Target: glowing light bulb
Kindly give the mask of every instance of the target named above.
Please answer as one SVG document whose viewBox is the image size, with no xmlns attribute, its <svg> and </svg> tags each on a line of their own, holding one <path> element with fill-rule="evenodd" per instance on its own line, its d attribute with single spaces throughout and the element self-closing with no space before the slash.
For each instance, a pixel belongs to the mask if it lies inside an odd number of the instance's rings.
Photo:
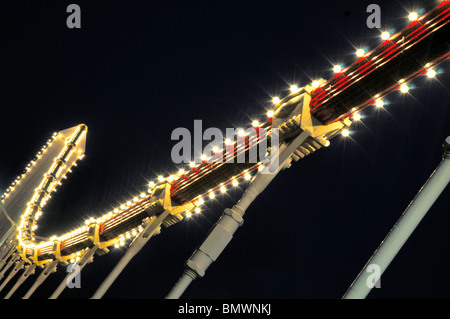
<svg viewBox="0 0 450 319">
<path fill-rule="evenodd" d="M 227 138 L 225 140 L 225 145 L 230 145 L 231 143 L 231 139 Z"/>
<path fill-rule="evenodd" d="M 245 173 L 244 175 L 244 179 L 246 180 L 250 180 L 251 176 L 249 173 Z"/>
<path fill-rule="evenodd" d="M 232 185 L 236 187 L 237 185 L 238 187 L 238 182 L 236 179 L 232 181 Z"/>
<path fill-rule="evenodd" d="M 161 175 L 158 176 L 158 181 L 161 182 L 165 180 L 165 178 Z"/>
<path fill-rule="evenodd" d="M 171 175 L 166 179 L 170 182 L 171 182 L 175 180 L 175 176 Z"/>
<path fill-rule="evenodd" d="M 320 82 L 316 80 L 312 82 L 313 89 L 314 88 L 318 88 L 320 86 Z"/>
<path fill-rule="evenodd" d="M 267 117 L 272 118 L 274 116 L 274 112 L 271 110 L 267 112 Z"/>
<path fill-rule="evenodd" d="M 357 57 L 362 57 L 366 54 L 365 53 L 364 49 L 358 49 L 356 52 Z"/>
<path fill-rule="evenodd" d="M 205 161 L 207 157 L 205 154 L 202 154 L 200 158 L 202 161 Z"/>
<path fill-rule="evenodd" d="M 418 19 L 418 13 L 416 12 L 410 12 L 408 17 L 410 21 L 414 21 Z"/>
<path fill-rule="evenodd" d="M 376 107 L 378 108 L 382 108 L 384 105 L 384 101 L 381 99 L 377 99 L 375 103 Z"/>
<path fill-rule="evenodd" d="M 333 67 L 333 71 L 336 73 L 340 73 L 342 71 L 342 67 L 340 65 L 336 65 Z"/>
<path fill-rule="evenodd" d="M 197 205 L 201 205 L 204 204 L 204 200 L 201 198 L 197 201 Z"/>
<path fill-rule="evenodd" d="M 226 187 L 224 186 L 223 185 L 220 189 L 221 193 L 225 193 L 226 191 Z"/>
<path fill-rule="evenodd" d="M 182 169 L 181 168 L 178 172 L 179 175 L 184 175 L 185 171 Z"/>
<path fill-rule="evenodd" d="M 258 127 L 259 126 L 259 122 L 256 120 L 255 119 L 252 123 L 253 128 L 254 127 Z"/>
<path fill-rule="evenodd" d="M 195 209 L 195 213 L 199 214 L 201 211 L 202 210 L 198 207 L 196 208 Z"/>
<path fill-rule="evenodd" d="M 427 72 L 427 77 L 430 78 L 434 78 L 436 75 L 436 71 L 432 69 L 429 69 Z"/>
<path fill-rule="evenodd" d="M 193 215 L 192 214 L 191 212 L 187 212 L 186 215 L 187 218 L 189 218 Z"/>
<path fill-rule="evenodd" d="M 215 195 L 212 191 L 209 195 L 210 200 L 211 199 L 214 199 L 215 197 Z"/>
<path fill-rule="evenodd" d="M 388 40 L 390 37 L 390 33 L 385 31 L 386 32 L 382 32 L 381 36 L 382 40 Z"/>
<path fill-rule="evenodd" d="M 190 162 L 189 165 L 191 168 L 195 167 L 195 163 L 194 162 Z"/>
<path fill-rule="evenodd" d="M 241 136 L 241 137 L 245 135 L 245 131 L 242 129 L 241 128 L 238 132 L 238 135 Z"/>
<path fill-rule="evenodd" d="M 278 104 L 280 102 L 280 98 L 278 97 L 273 97 L 272 101 L 274 105 L 275 104 Z"/>
<path fill-rule="evenodd" d="M 125 209 L 126 206 L 122 204 L 120 207 L 122 210 Z"/>
<path fill-rule="evenodd" d="M 343 135 L 341 136 L 348 137 L 350 133 L 348 129 L 344 129 L 341 134 Z"/>
<path fill-rule="evenodd" d="M 356 121 L 360 121 L 361 119 L 361 115 L 358 113 L 356 113 L 353 115 L 353 119 Z"/>
<path fill-rule="evenodd" d="M 218 153 L 219 152 L 219 148 L 216 146 L 215 145 L 212 149 L 214 153 Z"/>
<path fill-rule="evenodd" d="M 296 93 L 300 90 L 299 89 L 297 85 L 291 85 L 290 87 L 290 91 L 293 93 Z"/>
<path fill-rule="evenodd" d="M 401 93 L 407 93 L 409 90 L 408 84 L 407 86 L 404 82 L 402 85 L 401 83 L 400 89 Z"/>
</svg>

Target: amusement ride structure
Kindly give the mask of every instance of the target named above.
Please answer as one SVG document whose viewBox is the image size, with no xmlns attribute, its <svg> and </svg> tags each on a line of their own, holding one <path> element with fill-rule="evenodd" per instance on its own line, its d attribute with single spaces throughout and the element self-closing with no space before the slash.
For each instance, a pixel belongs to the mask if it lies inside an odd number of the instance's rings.
<svg viewBox="0 0 450 319">
<path fill-rule="evenodd" d="M 231 240 L 235 231 L 242 225 L 246 209 L 276 176 L 278 172 L 319 149 L 327 146 L 336 135 L 348 136 L 351 124 L 359 119 L 361 110 L 370 106 L 382 107 L 384 97 L 395 89 L 406 93 L 412 80 L 420 76 L 436 77 L 437 65 L 450 58 L 450 1 L 446 0 L 424 14 L 411 13 L 409 26 L 394 34 L 384 32 L 379 46 L 370 51 L 358 50 L 356 62 L 346 67 L 335 66 L 335 76 L 328 80 L 317 80 L 302 88 L 292 86 L 290 94 L 283 98 L 273 98 L 274 105 L 265 123 L 253 122 L 253 134 L 238 130 L 235 140 L 225 140 L 223 146 L 215 148 L 210 156 L 203 155 L 200 163 L 192 162 L 185 168 L 167 177 L 159 176 L 157 181 L 151 182 L 146 190 L 102 216 L 86 220 L 85 224 L 67 233 L 49 238 L 42 238 L 34 234 L 43 208 L 76 162 L 84 157 L 87 132 L 87 126 L 82 124 L 53 134 L 48 141 L 1 197 L 0 230 L 0 291 L 19 274 L 18 279 L 5 298 L 11 298 L 21 284 L 39 270 L 34 283 L 23 298 L 29 298 L 42 283 L 61 265 L 77 264 L 79 272 L 97 256 L 108 253 L 111 247 L 129 246 L 122 258 L 91 298 L 101 298 L 126 266 L 150 238 L 161 231 L 161 226 L 169 227 L 201 211 L 206 199 L 237 185 L 240 179 L 249 180 L 250 184 L 236 205 L 230 209 L 226 209 L 203 242 L 186 263 L 185 272 L 166 298 L 179 298 L 192 280 L 204 276 L 209 265 L 215 261 Z M 447 139 L 444 146 L 446 154 L 439 168 L 404 214 L 366 266 L 374 263 L 385 269 L 450 179 L 450 140 Z M 344 297 L 349 298 L 364 298 L 371 290 L 366 284 L 368 273 L 363 270 Z M 266 162 L 249 161 L 251 151 L 266 145 L 269 156 Z M 57 298 L 66 287 L 70 272 L 49 298 Z M 244 162 L 236 160 L 241 157 L 245 158 Z"/>
</svg>

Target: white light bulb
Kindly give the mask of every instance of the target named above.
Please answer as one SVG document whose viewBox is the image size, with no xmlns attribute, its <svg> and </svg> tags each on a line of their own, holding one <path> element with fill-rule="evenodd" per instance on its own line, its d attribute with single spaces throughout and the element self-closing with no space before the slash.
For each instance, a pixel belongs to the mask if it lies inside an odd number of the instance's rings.
<svg viewBox="0 0 450 319">
<path fill-rule="evenodd" d="M 382 40 L 388 40 L 390 37 L 390 33 L 388 32 L 382 32 L 381 36 Z"/>
<path fill-rule="evenodd" d="M 275 113 L 271 110 L 267 112 L 267 117 L 272 118 L 274 114 Z"/>
<path fill-rule="evenodd" d="M 410 90 L 409 89 L 408 85 L 405 84 L 401 84 L 400 89 L 401 93 L 406 93 Z"/>
<path fill-rule="evenodd" d="M 273 97 L 272 101 L 274 105 L 275 104 L 278 104 L 280 102 L 280 98 L 278 97 Z"/>
<path fill-rule="evenodd" d="M 255 119 L 252 123 L 253 128 L 254 127 L 258 127 L 259 126 L 259 122 L 256 120 Z"/>
<path fill-rule="evenodd" d="M 365 55 L 365 51 L 362 49 L 358 49 L 356 52 L 357 57 L 363 57 Z"/>
<path fill-rule="evenodd" d="M 414 21 L 418 19 L 418 13 L 416 12 L 411 12 L 408 17 L 410 21 Z"/>
<path fill-rule="evenodd" d="M 299 89 L 297 85 L 292 85 L 291 84 L 290 89 L 292 93 L 296 93 L 300 90 Z"/>
<path fill-rule="evenodd" d="M 434 78 L 436 75 L 436 71 L 432 69 L 429 69 L 427 72 L 427 77 L 430 78 Z"/>
<path fill-rule="evenodd" d="M 336 73 L 340 73 L 342 71 L 342 67 L 340 65 L 336 65 L 333 67 L 333 71 Z"/>
<path fill-rule="evenodd" d="M 361 120 L 361 115 L 359 113 L 355 113 L 353 116 L 353 118 L 356 122 L 357 121 Z"/>
<path fill-rule="evenodd" d="M 350 132 L 349 131 L 348 129 L 344 129 L 341 134 L 343 135 L 341 136 L 348 137 Z"/>
</svg>

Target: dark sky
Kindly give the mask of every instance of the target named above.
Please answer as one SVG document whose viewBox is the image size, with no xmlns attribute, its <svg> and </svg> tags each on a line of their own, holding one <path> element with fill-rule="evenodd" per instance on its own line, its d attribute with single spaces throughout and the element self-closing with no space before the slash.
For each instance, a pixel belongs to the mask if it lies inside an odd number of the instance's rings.
<svg viewBox="0 0 450 319">
<path fill-rule="evenodd" d="M 1 18 L 0 100 L 1 118 L 0 189 L 5 189 L 54 132 L 83 123 L 88 126 L 86 156 L 47 206 L 39 223 L 39 235 L 59 234 L 79 226 L 88 217 L 100 215 L 145 189 L 147 182 L 159 175 L 177 171 L 170 157 L 172 131 L 178 127 L 193 128 L 194 119 L 203 119 L 203 126 L 220 128 L 248 126 L 254 118 L 264 120 L 272 95 L 286 96 L 290 84 L 307 85 L 312 79 L 332 77 L 332 64 L 354 62 L 355 47 L 367 46 L 373 48 L 380 43 L 379 30 L 366 27 L 366 6 L 374 1 L 284 1 L 195 2 L 111 1 L 76 1 L 82 12 L 82 29 L 66 28 L 68 1 L 22 1 L 11 4 L 2 3 Z M 391 93 L 384 110 L 368 109 L 363 112 L 363 121 L 352 127 L 351 139 L 335 138 L 329 148 L 320 150 L 283 171 L 247 211 L 244 225 L 205 277 L 194 282 L 185 293 L 184 298 L 275 298 L 330 299 L 341 298 L 350 284 L 441 159 L 443 141 L 450 133 L 449 62 L 440 65 L 444 72 L 433 80 L 422 77 L 415 80 L 410 94 Z M 369 298 L 450 298 L 450 195 L 448 187 L 432 208 L 382 277 L 381 288 L 370 293 Z M 217 198 L 201 216 L 162 230 L 132 261 L 106 294 L 104 298 L 164 298 L 183 271 L 183 265 L 225 208 L 234 205 L 241 191 Z M 66 289 L 61 298 L 89 298 L 121 257 L 123 250 L 113 248 L 109 254 L 97 258 L 82 271 L 81 289 Z M 420 8 L 436 1 L 377 1 L 382 11 L 382 28 L 399 30 L 407 25 L 407 10 Z M 65 268 L 60 267 L 33 296 L 47 299 L 65 275 Z M 32 283 L 29 279 L 13 297 L 21 297 Z"/>
</svg>

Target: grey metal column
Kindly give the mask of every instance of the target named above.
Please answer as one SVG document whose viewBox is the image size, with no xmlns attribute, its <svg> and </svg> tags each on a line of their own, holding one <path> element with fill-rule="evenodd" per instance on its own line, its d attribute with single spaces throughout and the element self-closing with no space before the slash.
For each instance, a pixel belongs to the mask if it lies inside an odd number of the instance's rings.
<svg viewBox="0 0 450 319">
<path fill-rule="evenodd" d="M 170 213 L 170 210 L 166 210 L 156 218 L 152 220 L 147 224 L 145 228 L 141 233 L 135 240 L 121 259 L 108 276 L 90 299 L 101 299 L 106 292 L 130 261 L 142 248 L 155 233 L 160 227 L 162 223 Z"/>
<path fill-rule="evenodd" d="M 0 281 L 3 278 L 6 272 L 14 263 L 16 261 L 20 258 L 20 255 L 18 253 L 14 253 L 9 261 L 0 273 Z"/>
<path fill-rule="evenodd" d="M 14 268 L 9 274 L 8 276 L 4 281 L 0 287 L 0 293 L 4 288 L 9 282 L 18 272 L 21 268 L 22 269 L 25 263 L 23 259 L 19 259 L 21 260 L 17 262 L 15 267 Z"/>
<path fill-rule="evenodd" d="M 211 231 L 199 247 L 188 260 L 186 263 L 186 269 L 181 277 L 166 297 L 166 299 L 178 299 L 184 292 L 192 281 L 199 277 L 203 277 L 208 268 L 220 255 L 232 239 L 235 232 L 243 223 L 243 216 L 246 210 L 261 192 L 266 188 L 279 172 L 287 163 L 293 153 L 310 135 L 309 131 L 304 131 L 290 143 L 281 145 L 278 152 L 279 156 L 276 167 L 272 161 L 267 168 L 272 174 L 264 174 L 258 173 L 252 181 L 237 204 L 231 209 L 226 209 L 221 217 L 213 227 Z"/>
<path fill-rule="evenodd" d="M 29 299 L 29 298 L 34 292 L 48 277 L 54 270 L 56 267 L 59 261 L 59 259 L 55 259 L 46 266 L 42 271 L 32 286 L 27 292 L 22 299 Z"/>
<path fill-rule="evenodd" d="M 450 137 L 447 137 L 443 145 L 444 151 L 443 159 L 427 181 L 393 227 L 353 282 L 343 297 L 345 299 L 362 299 L 366 297 L 372 289 L 372 285 L 368 284 L 369 276 L 373 273 L 367 268 L 371 265 L 378 265 L 382 274 L 386 269 L 407 240 L 450 181 Z"/>
<path fill-rule="evenodd" d="M 7 253 L 6 256 L 3 257 L 0 262 L 0 270 L 2 270 L 4 266 L 5 266 L 7 261 L 10 257 L 16 250 L 16 247 L 12 246 Z M 0 279 L 2 278 L 0 275 Z"/>
<path fill-rule="evenodd" d="M 32 264 L 26 267 L 21 277 L 17 280 L 16 284 L 12 287 L 8 293 L 4 298 L 5 299 L 9 299 L 14 293 L 32 273 L 33 275 L 35 270 L 36 264 Z"/>
<path fill-rule="evenodd" d="M 98 245 L 94 245 L 94 246 L 90 248 L 80 260 L 78 263 L 80 273 L 84 267 L 90 260 L 90 259 L 96 251 L 98 249 Z M 60 284 L 49 298 L 50 299 L 57 299 L 62 292 L 63 292 L 67 285 L 67 280 L 74 274 L 68 273 L 61 283 Z"/>
</svg>

